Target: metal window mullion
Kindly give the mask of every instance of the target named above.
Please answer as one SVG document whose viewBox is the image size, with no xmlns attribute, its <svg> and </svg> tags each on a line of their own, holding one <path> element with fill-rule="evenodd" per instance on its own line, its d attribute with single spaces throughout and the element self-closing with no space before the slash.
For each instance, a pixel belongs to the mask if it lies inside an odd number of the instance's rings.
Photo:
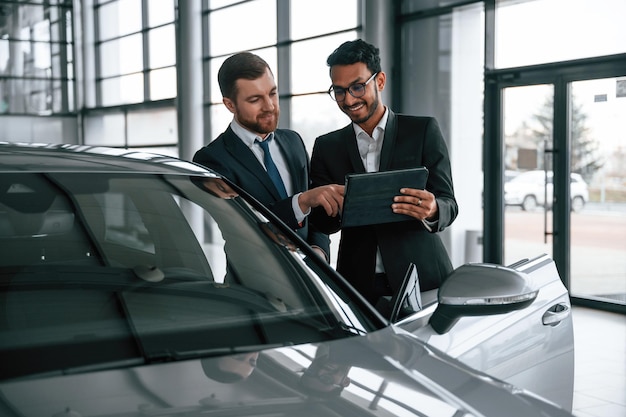
<svg viewBox="0 0 626 417">
<path fill-rule="evenodd" d="M 570 152 L 571 148 L 569 118 L 571 107 L 568 93 L 570 84 L 562 76 L 558 76 L 554 83 L 553 138 L 552 164 L 553 168 L 553 207 L 552 233 L 553 239 L 553 257 L 559 269 L 559 273 L 566 288 L 570 289 L 571 261 L 570 241 L 571 237 L 571 213 L 570 208 L 571 204 L 570 175 Z"/>
<path fill-rule="evenodd" d="M 102 43 L 100 38 L 99 17 L 100 8 L 97 4 L 94 6 L 93 21 L 94 28 L 95 50 L 95 72 L 96 94 L 96 107 L 102 107 L 102 75 L 101 70 L 102 66 L 101 53 L 101 47 Z"/>
<path fill-rule="evenodd" d="M 149 62 L 149 37 L 148 6 L 149 0 L 142 0 L 142 28 L 143 64 L 143 79 L 144 101 L 150 101 L 150 86 L 149 73 L 150 69 Z"/>
<path fill-rule="evenodd" d="M 289 128 L 291 125 L 291 83 L 291 50 L 290 27 L 290 0 L 276 0 L 277 24 L 277 67 L 276 71 L 278 76 L 278 89 L 280 96 L 280 105 L 281 113 L 280 124 L 282 128 Z"/>
<path fill-rule="evenodd" d="M 211 54 L 210 45 L 211 33 L 209 25 L 210 19 L 209 0 L 203 0 L 202 7 L 202 56 L 203 76 L 204 80 L 203 85 L 203 130 L 205 138 L 211 138 L 212 121 L 211 114 L 211 93 L 212 93 L 210 76 Z"/>
<path fill-rule="evenodd" d="M 61 42 L 59 55 L 60 57 L 60 78 L 65 79 L 65 87 L 62 80 L 61 93 L 61 108 L 63 112 L 69 111 L 68 87 L 69 83 L 67 69 L 68 60 L 67 59 L 67 48 L 70 47 L 66 36 L 67 26 L 67 20 L 64 9 L 63 13 L 59 13 L 60 18 L 58 23 L 59 39 Z M 70 13 L 74 13 L 71 10 Z"/>
<path fill-rule="evenodd" d="M 484 179 L 483 190 L 483 261 L 493 263 L 500 264 L 504 263 L 504 199 L 503 195 L 504 151 L 502 101 L 502 86 L 498 84 L 498 76 L 491 77 L 486 73 L 484 79 L 484 127 L 483 150 L 483 174 Z M 486 71 L 493 68 L 495 60 L 495 0 L 484 0 L 485 14 L 484 39 L 485 47 L 484 67 Z"/>
</svg>

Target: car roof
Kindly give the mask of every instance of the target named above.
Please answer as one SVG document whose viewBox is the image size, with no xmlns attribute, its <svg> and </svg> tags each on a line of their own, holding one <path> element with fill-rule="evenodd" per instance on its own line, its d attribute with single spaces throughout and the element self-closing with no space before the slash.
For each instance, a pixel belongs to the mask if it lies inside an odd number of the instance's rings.
<svg viewBox="0 0 626 417">
<path fill-rule="evenodd" d="M 174 157 L 127 149 L 65 144 L 23 143 L 0 142 L 0 173 L 13 172 L 90 172 L 113 173 L 143 173 L 197 175 L 212 177 L 220 177 L 215 172 L 192 162 L 182 160 Z"/>
</svg>

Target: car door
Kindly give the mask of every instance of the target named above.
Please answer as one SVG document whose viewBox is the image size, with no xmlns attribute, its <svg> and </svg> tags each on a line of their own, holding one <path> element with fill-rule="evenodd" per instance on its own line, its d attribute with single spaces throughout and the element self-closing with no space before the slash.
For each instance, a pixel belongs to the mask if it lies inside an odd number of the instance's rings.
<svg viewBox="0 0 626 417">
<path fill-rule="evenodd" d="M 554 263 L 549 257 L 544 255 L 532 260 L 525 260 L 515 267 L 516 271 L 521 272 L 538 292 L 536 297 L 530 305 L 519 310 L 501 314 L 462 317 L 446 332 L 439 334 L 429 322 L 437 306 L 437 301 L 399 323 L 400 327 L 413 333 L 421 339 L 469 365 L 484 372 L 540 395 L 571 411 L 573 395 L 574 352 L 573 329 L 569 296 L 560 279 Z M 559 378 L 547 378 L 546 375 L 559 375 Z"/>
</svg>

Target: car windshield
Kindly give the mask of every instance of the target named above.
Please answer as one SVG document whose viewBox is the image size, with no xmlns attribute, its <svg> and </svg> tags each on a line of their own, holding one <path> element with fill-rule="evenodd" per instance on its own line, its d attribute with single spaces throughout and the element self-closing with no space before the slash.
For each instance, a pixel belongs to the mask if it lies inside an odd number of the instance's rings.
<svg viewBox="0 0 626 417">
<path fill-rule="evenodd" d="M 203 176 L 147 174 L 59 173 L 20 173 L 3 175 L 0 190 L 0 281 L 3 310 L 0 314 L 0 354 L 3 358 L 2 377 L 13 377 L 39 373 L 155 362 L 251 351 L 267 346 L 282 346 L 362 335 L 380 325 L 374 312 L 353 306 L 342 282 L 327 264 L 299 246 L 295 237 L 280 224 L 272 223 L 221 179 Z"/>
</svg>

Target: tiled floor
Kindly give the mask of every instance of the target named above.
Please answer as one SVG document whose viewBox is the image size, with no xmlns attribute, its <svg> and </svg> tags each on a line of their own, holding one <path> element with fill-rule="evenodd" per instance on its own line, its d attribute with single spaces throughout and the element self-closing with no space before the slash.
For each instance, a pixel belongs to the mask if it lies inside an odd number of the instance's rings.
<svg viewBox="0 0 626 417">
<path fill-rule="evenodd" d="M 575 345 L 575 375 L 573 409 L 573 414 L 577 417 L 626 417 L 626 315 L 601 311 L 583 307 L 573 306 L 573 318 Z"/>
</svg>

